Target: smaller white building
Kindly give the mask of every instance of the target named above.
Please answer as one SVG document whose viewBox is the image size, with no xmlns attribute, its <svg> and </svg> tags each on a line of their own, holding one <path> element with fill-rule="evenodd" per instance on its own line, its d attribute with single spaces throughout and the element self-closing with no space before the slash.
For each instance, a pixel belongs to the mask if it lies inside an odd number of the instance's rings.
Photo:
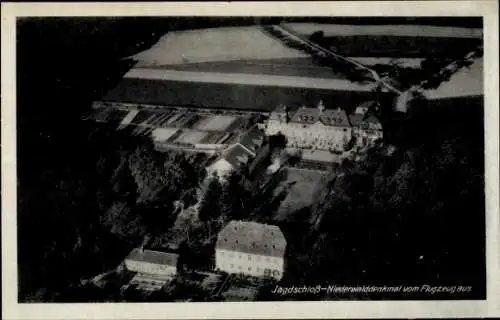
<svg viewBox="0 0 500 320">
<path fill-rule="evenodd" d="M 163 252 L 150 250 L 146 250 L 142 248 L 134 248 L 124 261 L 126 269 L 132 272 L 136 272 L 142 274 L 154 276 L 169 277 L 174 277 L 177 273 L 178 254 L 174 253 Z"/>
<path fill-rule="evenodd" d="M 377 140 L 383 138 L 383 131 L 382 126 L 378 119 L 373 116 L 366 116 L 359 114 L 354 114 L 349 117 L 349 119 L 353 127 L 353 136 L 356 140 L 358 146 L 366 146 L 371 145 Z"/>
<path fill-rule="evenodd" d="M 207 168 L 207 176 L 211 176 L 215 173 L 218 177 L 223 178 L 231 174 L 231 173 L 251 164 L 254 159 L 258 157 L 259 152 L 263 146 L 264 140 L 264 133 L 255 126 L 247 132 L 241 137 L 240 141 L 228 147 L 222 152 L 221 157 L 209 166 Z"/>
<path fill-rule="evenodd" d="M 283 276 L 285 265 L 286 238 L 278 226 L 264 224 L 253 222 L 232 220 L 219 233 L 216 245 L 216 269 L 234 274 L 243 274 L 258 277 L 267 277 L 280 280 Z"/>
<path fill-rule="evenodd" d="M 370 109 L 375 103 L 374 101 L 367 101 L 356 107 L 354 114 L 366 115 Z"/>
</svg>

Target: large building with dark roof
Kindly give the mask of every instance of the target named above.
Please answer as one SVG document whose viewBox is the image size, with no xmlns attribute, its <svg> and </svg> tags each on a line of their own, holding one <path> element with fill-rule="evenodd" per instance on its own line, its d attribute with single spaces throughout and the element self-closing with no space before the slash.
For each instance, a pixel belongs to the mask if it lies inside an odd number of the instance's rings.
<svg viewBox="0 0 500 320">
<path fill-rule="evenodd" d="M 359 146 L 366 146 L 383 137 L 382 125 L 376 117 L 367 113 L 374 102 L 370 101 L 363 103 L 356 108 L 354 113 L 348 116 L 346 112 L 341 108 L 333 109 L 326 109 L 321 100 L 316 108 L 302 107 L 293 112 L 289 111 L 287 107 L 282 105 L 272 112 L 265 126 L 266 135 L 274 135 L 280 133 L 286 136 L 289 147 L 317 150 L 343 151 L 346 145 L 354 136 Z"/>
<path fill-rule="evenodd" d="M 352 128 L 347 115 L 345 111 L 339 108 L 335 109 L 326 109 L 322 101 L 319 101 L 317 108 L 302 107 L 293 112 L 289 112 L 285 105 L 272 112 L 266 126 L 266 135 L 274 135 L 280 133 L 286 136 L 289 147 L 304 148 L 308 148 L 324 150 L 342 150 L 345 144 L 351 140 L 352 134 Z"/>
<path fill-rule="evenodd" d="M 216 269 L 230 273 L 237 274 L 243 274 L 258 277 L 267 277 L 279 280 L 282 278 L 285 264 L 285 253 L 287 243 L 283 233 L 278 226 L 270 225 L 247 221 L 240 221 L 232 220 L 219 233 L 216 245 Z"/>
</svg>

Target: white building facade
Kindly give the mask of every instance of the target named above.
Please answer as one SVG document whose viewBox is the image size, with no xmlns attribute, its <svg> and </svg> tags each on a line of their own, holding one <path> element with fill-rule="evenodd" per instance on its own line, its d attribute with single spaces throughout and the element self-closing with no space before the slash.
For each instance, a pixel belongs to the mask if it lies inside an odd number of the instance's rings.
<svg viewBox="0 0 500 320">
<path fill-rule="evenodd" d="M 285 268 L 285 259 L 286 241 L 279 227 L 271 225 L 245 221 L 231 221 L 218 235 L 215 258 L 216 262 L 216 269 L 224 272 L 235 274 L 242 274 L 257 277 L 266 277 L 280 280 L 283 276 Z"/>
<path fill-rule="evenodd" d="M 279 133 L 283 134 L 287 139 L 287 146 L 294 148 L 311 149 L 315 150 L 344 151 L 346 144 L 355 138 L 358 145 L 370 145 L 375 141 L 383 138 L 383 134 L 382 125 L 374 115 L 366 115 L 372 102 L 365 103 L 357 108 L 354 114 L 348 117 L 344 110 L 339 109 L 333 110 L 326 110 L 321 100 L 316 109 L 303 107 L 290 114 L 285 105 L 281 106 L 276 110 L 272 112 L 265 126 L 266 135 L 275 135 Z"/>
<path fill-rule="evenodd" d="M 356 139 L 356 144 L 359 146 L 368 146 L 373 145 L 374 142 L 378 140 L 383 139 L 383 133 L 382 126 L 378 119 L 373 116 L 367 116 L 359 114 L 354 114 L 350 116 L 350 121 L 353 127 L 353 135 Z"/>
<path fill-rule="evenodd" d="M 162 252 L 150 250 L 145 250 L 141 248 L 136 248 L 127 256 L 124 262 L 126 269 L 132 272 L 163 277 L 174 277 L 177 273 L 178 254 L 173 253 Z"/>
<path fill-rule="evenodd" d="M 307 148 L 323 150 L 343 150 L 345 144 L 351 140 L 352 136 L 352 129 L 345 111 L 340 109 L 330 110 L 326 110 L 321 100 L 316 108 L 309 108 L 303 107 L 290 114 L 285 106 L 281 106 L 276 110 L 272 112 L 266 126 L 266 135 L 274 135 L 280 133 L 286 137 L 288 146 L 298 148 Z"/>
</svg>

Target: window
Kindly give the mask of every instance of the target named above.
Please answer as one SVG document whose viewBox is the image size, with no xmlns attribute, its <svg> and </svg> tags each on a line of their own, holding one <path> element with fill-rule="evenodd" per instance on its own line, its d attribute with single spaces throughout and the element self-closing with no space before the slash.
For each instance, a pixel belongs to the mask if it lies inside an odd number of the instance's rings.
<svg viewBox="0 0 500 320">
<path fill-rule="evenodd" d="M 248 267 L 248 271 L 251 271 L 253 269 L 250 267 Z"/>
<path fill-rule="evenodd" d="M 252 260 L 251 255 L 248 255 L 248 260 L 251 261 Z"/>
<path fill-rule="evenodd" d="M 234 268 L 234 264 L 231 264 L 229 265 L 231 269 Z"/>
<path fill-rule="evenodd" d="M 222 250 L 220 253 L 221 256 L 224 256 L 224 252 Z"/>
</svg>

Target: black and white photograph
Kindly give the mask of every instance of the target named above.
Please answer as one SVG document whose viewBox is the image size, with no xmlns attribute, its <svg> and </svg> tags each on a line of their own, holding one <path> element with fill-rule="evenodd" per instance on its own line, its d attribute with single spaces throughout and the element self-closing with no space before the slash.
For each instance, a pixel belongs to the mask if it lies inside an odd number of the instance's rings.
<svg viewBox="0 0 500 320">
<path fill-rule="evenodd" d="M 485 150 L 485 108 L 499 108 L 485 103 L 485 22 L 482 16 L 409 16 L 267 15 L 263 12 L 255 15 L 69 16 L 28 16 L 15 18 L 15 104 L 16 160 L 15 213 L 16 225 L 10 226 L 15 235 L 16 299 L 18 304 L 137 303 L 376 301 L 484 301 L 488 298 Z"/>
</svg>

